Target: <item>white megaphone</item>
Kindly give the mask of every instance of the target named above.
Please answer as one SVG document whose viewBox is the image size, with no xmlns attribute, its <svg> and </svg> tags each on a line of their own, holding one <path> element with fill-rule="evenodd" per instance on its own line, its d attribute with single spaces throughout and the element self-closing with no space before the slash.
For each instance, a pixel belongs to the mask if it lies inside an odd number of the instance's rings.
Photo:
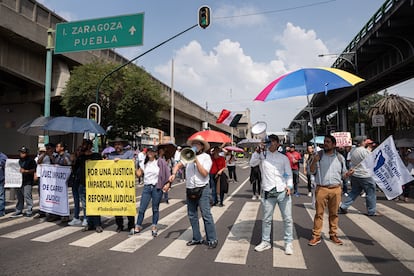
<svg viewBox="0 0 414 276">
<path fill-rule="evenodd" d="M 257 121 L 252 127 L 251 131 L 254 136 L 256 136 L 253 138 L 261 139 L 263 142 L 268 143 L 269 140 L 266 132 L 267 126 L 267 124 L 263 121 Z"/>
<path fill-rule="evenodd" d="M 188 147 L 183 149 L 182 150 L 180 154 L 180 160 L 183 164 L 184 165 L 188 165 L 186 164 L 190 163 L 194 162 L 196 158 L 196 154 L 194 150 L 195 149 L 189 148 Z"/>
</svg>

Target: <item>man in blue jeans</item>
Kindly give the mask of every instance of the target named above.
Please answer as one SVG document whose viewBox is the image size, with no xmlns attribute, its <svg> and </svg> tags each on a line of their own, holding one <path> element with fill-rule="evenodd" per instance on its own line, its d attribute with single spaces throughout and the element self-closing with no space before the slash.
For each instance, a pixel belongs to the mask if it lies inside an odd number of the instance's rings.
<svg viewBox="0 0 414 276">
<path fill-rule="evenodd" d="M 262 187 L 263 191 L 262 198 L 262 208 L 263 212 L 262 229 L 262 240 L 260 244 L 255 247 L 255 251 L 260 252 L 271 248 L 271 241 L 270 237 L 273 219 L 273 215 L 276 204 L 278 204 L 282 217 L 284 226 L 285 255 L 293 255 L 293 249 L 292 243 L 293 239 L 293 228 L 292 209 L 291 190 L 293 187 L 293 183 L 291 166 L 288 157 L 278 151 L 279 145 L 279 139 L 277 135 L 269 135 L 270 145 L 264 155 L 265 148 L 258 154 L 253 155 L 250 161 L 250 166 L 260 166 L 262 181 Z"/>
<path fill-rule="evenodd" d="M 7 158 L 7 157 L 4 153 L 0 152 L 0 217 L 4 216 L 5 214 L 5 203 L 6 205 L 5 190 L 4 186 L 5 184 L 5 166 Z"/>
<path fill-rule="evenodd" d="M 371 177 L 369 172 L 360 165 L 362 161 L 370 152 L 367 148 L 369 144 L 374 142 L 370 139 L 366 139 L 362 138 L 358 141 L 360 145 L 352 152 L 351 157 L 351 163 L 352 169 L 349 171 L 352 173 L 351 178 L 351 183 L 352 187 L 351 191 L 346 198 L 344 202 L 340 205 L 338 213 L 343 214 L 347 214 L 347 209 L 351 206 L 354 201 L 361 193 L 363 190 L 366 194 L 366 198 L 367 216 L 374 216 L 378 215 L 376 212 L 376 184 L 373 178 Z"/>
<path fill-rule="evenodd" d="M 212 158 L 206 153 L 210 147 L 209 143 L 204 140 L 202 136 L 198 135 L 193 139 L 187 142 L 194 150 L 196 153 L 196 157 L 194 161 L 186 164 L 186 175 L 187 201 L 188 216 L 193 232 L 193 236 L 192 240 L 187 242 L 187 246 L 202 244 L 204 243 L 200 231 L 198 212 L 198 208 L 199 206 L 203 218 L 206 235 L 206 243 L 209 249 L 213 249 L 217 247 L 218 242 L 217 239 L 215 226 L 212 214 L 210 208 L 210 190 L 208 185 L 209 183 L 209 172 L 212 166 Z M 169 180 L 172 184 L 174 180 L 178 170 L 185 165 L 180 161 L 173 169 L 172 175 Z M 197 195 L 191 196 L 189 192 L 194 190 L 194 189 L 201 192 Z"/>
</svg>

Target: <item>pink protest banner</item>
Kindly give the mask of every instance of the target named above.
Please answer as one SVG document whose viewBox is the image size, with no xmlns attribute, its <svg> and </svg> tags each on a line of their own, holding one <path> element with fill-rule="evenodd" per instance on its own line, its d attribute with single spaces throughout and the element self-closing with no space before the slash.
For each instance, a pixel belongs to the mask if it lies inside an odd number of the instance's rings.
<svg viewBox="0 0 414 276">
<path fill-rule="evenodd" d="M 335 137 L 336 141 L 336 145 L 337 147 L 341 147 L 352 146 L 352 142 L 351 133 L 349 132 L 335 132 L 330 134 Z"/>
</svg>

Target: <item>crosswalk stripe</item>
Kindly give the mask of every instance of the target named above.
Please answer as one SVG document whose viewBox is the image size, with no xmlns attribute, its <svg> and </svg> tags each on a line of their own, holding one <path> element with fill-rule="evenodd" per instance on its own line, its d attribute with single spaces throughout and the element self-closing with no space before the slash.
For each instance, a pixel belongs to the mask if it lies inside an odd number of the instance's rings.
<svg viewBox="0 0 414 276">
<path fill-rule="evenodd" d="M 413 230 L 412 226 L 414 225 L 414 219 L 406 215 L 405 215 L 398 211 L 394 209 L 388 207 L 380 203 L 376 203 L 376 209 L 383 215 L 389 218 L 392 218 L 393 221 L 399 224 L 407 229 L 411 231 Z"/>
<path fill-rule="evenodd" d="M 130 237 L 124 241 L 109 249 L 115 251 L 125 252 L 132 253 L 134 252 L 143 246 L 148 242 L 153 239 L 150 228 L 138 234 Z M 187 209 L 185 205 L 177 210 L 171 213 L 165 217 L 159 220 L 158 225 L 166 225 L 166 228 L 158 228 L 158 234 L 160 234 L 164 231 L 171 227 L 174 223 L 181 219 L 187 214 Z"/>
<path fill-rule="evenodd" d="M 215 262 L 227 263 L 240 264 L 246 264 L 247 257 L 253 232 L 256 217 L 260 206 L 260 202 L 246 202 L 243 207 L 235 223 L 234 223 L 215 260 Z"/>
<path fill-rule="evenodd" d="M 111 237 L 117 234 L 115 230 L 115 226 L 111 226 L 111 227 L 105 229 L 105 231 L 98 233 L 95 232 L 85 237 L 75 241 L 69 244 L 69 245 L 81 247 L 90 247 Z"/>
<path fill-rule="evenodd" d="M 345 235 L 342 230 L 338 226 L 337 232 L 338 236 L 343 240 L 344 244 L 340 246 L 335 244 L 329 240 L 329 222 L 328 215 L 326 212 L 324 213 L 322 234 L 324 234 L 326 242 L 325 243 L 331 253 L 335 259 L 339 266 L 343 272 L 357 273 L 368 274 L 380 274 L 375 268 L 366 258 L 359 250 Z M 315 210 L 311 208 L 311 204 L 307 203 L 304 203 L 305 208 L 312 219 L 314 218 L 315 214 Z M 370 226 L 364 225 L 360 228 L 365 229 Z M 362 218 L 361 214 L 356 214 L 356 216 L 360 216 Z"/>
<path fill-rule="evenodd" d="M 21 237 L 31 233 L 45 229 L 49 227 L 56 226 L 56 223 L 47 222 L 43 222 L 43 223 L 38 224 L 18 230 L 5 234 L 1 236 L 0 237 L 13 239 Z"/>
<path fill-rule="evenodd" d="M 187 246 L 186 241 L 192 240 L 192 230 L 190 226 L 175 240 L 160 253 L 159 256 L 169 257 L 173 258 L 184 259 L 188 256 L 195 247 L 196 246 Z M 215 224 L 217 221 L 232 204 L 233 202 L 226 200 L 226 204 L 222 207 L 215 207 L 211 209 L 211 211 Z M 200 227 L 200 232 L 202 236 L 206 236 L 205 235 L 204 227 Z M 201 217 L 199 220 L 200 225 L 204 225 Z"/>
<path fill-rule="evenodd" d="M 414 204 L 412 203 L 398 203 L 397 205 L 405 208 L 409 210 L 414 211 Z"/>
<path fill-rule="evenodd" d="M 371 219 L 367 219 L 367 217 L 359 214 L 348 213 L 347 216 L 362 229 L 369 235 L 371 236 L 373 240 L 377 242 L 412 272 L 414 272 L 414 248 L 409 244 L 399 238 L 376 222 Z M 348 210 L 358 211 L 355 208 L 351 207 Z"/>
<path fill-rule="evenodd" d="M 8 227 L 19 224 L 24 222 L 28 222 L 31 221 L 31 218 L 23 217 L 19 217 L 21 218 L 13 218 L 10 220 L 6 222 L 2 222 L 0 225 L 0 229 Z"/>
<path fill-rule="evenodd" d="M 288 255 L 284 254 L 284 238 L 283 240 L 284 232 L 284 228 L 282 216 L 279 208 L 277 206 L 274 211 L 273 232 L 273 267 L 290 268 L 303 269 L 307 269 L 302 250 L 300 246 L 295 227 L 293 227 L 293 239 L 292 243 L 294 252 L 293 255 Z"/>
<path fill-rule="evenodd" d="M 32 241 L 45 242 L 51 242 L 69 235 L 74 233 L 77 232 L 81 231 L 82 228 L 80 227 L 74 227 L 68 226 L 70 227 L 64 227 L 60 229 L 35 238 L 31 239 Z"/>
</svg>

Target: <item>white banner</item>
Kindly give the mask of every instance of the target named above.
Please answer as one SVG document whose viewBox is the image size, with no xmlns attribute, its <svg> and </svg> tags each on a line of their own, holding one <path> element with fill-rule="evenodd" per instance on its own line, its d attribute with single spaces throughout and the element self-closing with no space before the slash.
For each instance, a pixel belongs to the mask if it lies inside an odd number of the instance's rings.
<svg viewBox="0 0 414 276">
<path fill-rule="evenodd" d="M 19 159 L 8 159 L 6 160 L 5 171 L 5 188 L 20 188 L 22 184 L 22 174 L 20 171 Z"/>
<path fill-rule="evenodd" d="M 352 142 L 351 133 L 349 132 L 335 132 L 330 134 L 335 137 L 336 141 L 336 145 L 337 147 L 341 147 L 352 146 Z"/>
<path fill-rule="evenodd" d="M 67 186 L 67 180 L 69 179 L 71 172 L 71 167 L 67 166 L 51 165 L 43 164 L 37 166 L 41 166 L 39 180 L 39 189 L 40 193 L 39 204 L 40 210 L 49 213 L 51 213 L 62 216 L 69 216 L 69 206 Z"/>
<path fill-rule="evenodd" d="M 388 200 L 390 200 L 402 194 L 402 185 L 414 180 L 413 178 L 402 161 L 396 149 L 392 136 L 389 136 L 386 140 L 364 159 L 361 163 L 372 175 L 377 184 L 385 194 Z"/>
</svg>

